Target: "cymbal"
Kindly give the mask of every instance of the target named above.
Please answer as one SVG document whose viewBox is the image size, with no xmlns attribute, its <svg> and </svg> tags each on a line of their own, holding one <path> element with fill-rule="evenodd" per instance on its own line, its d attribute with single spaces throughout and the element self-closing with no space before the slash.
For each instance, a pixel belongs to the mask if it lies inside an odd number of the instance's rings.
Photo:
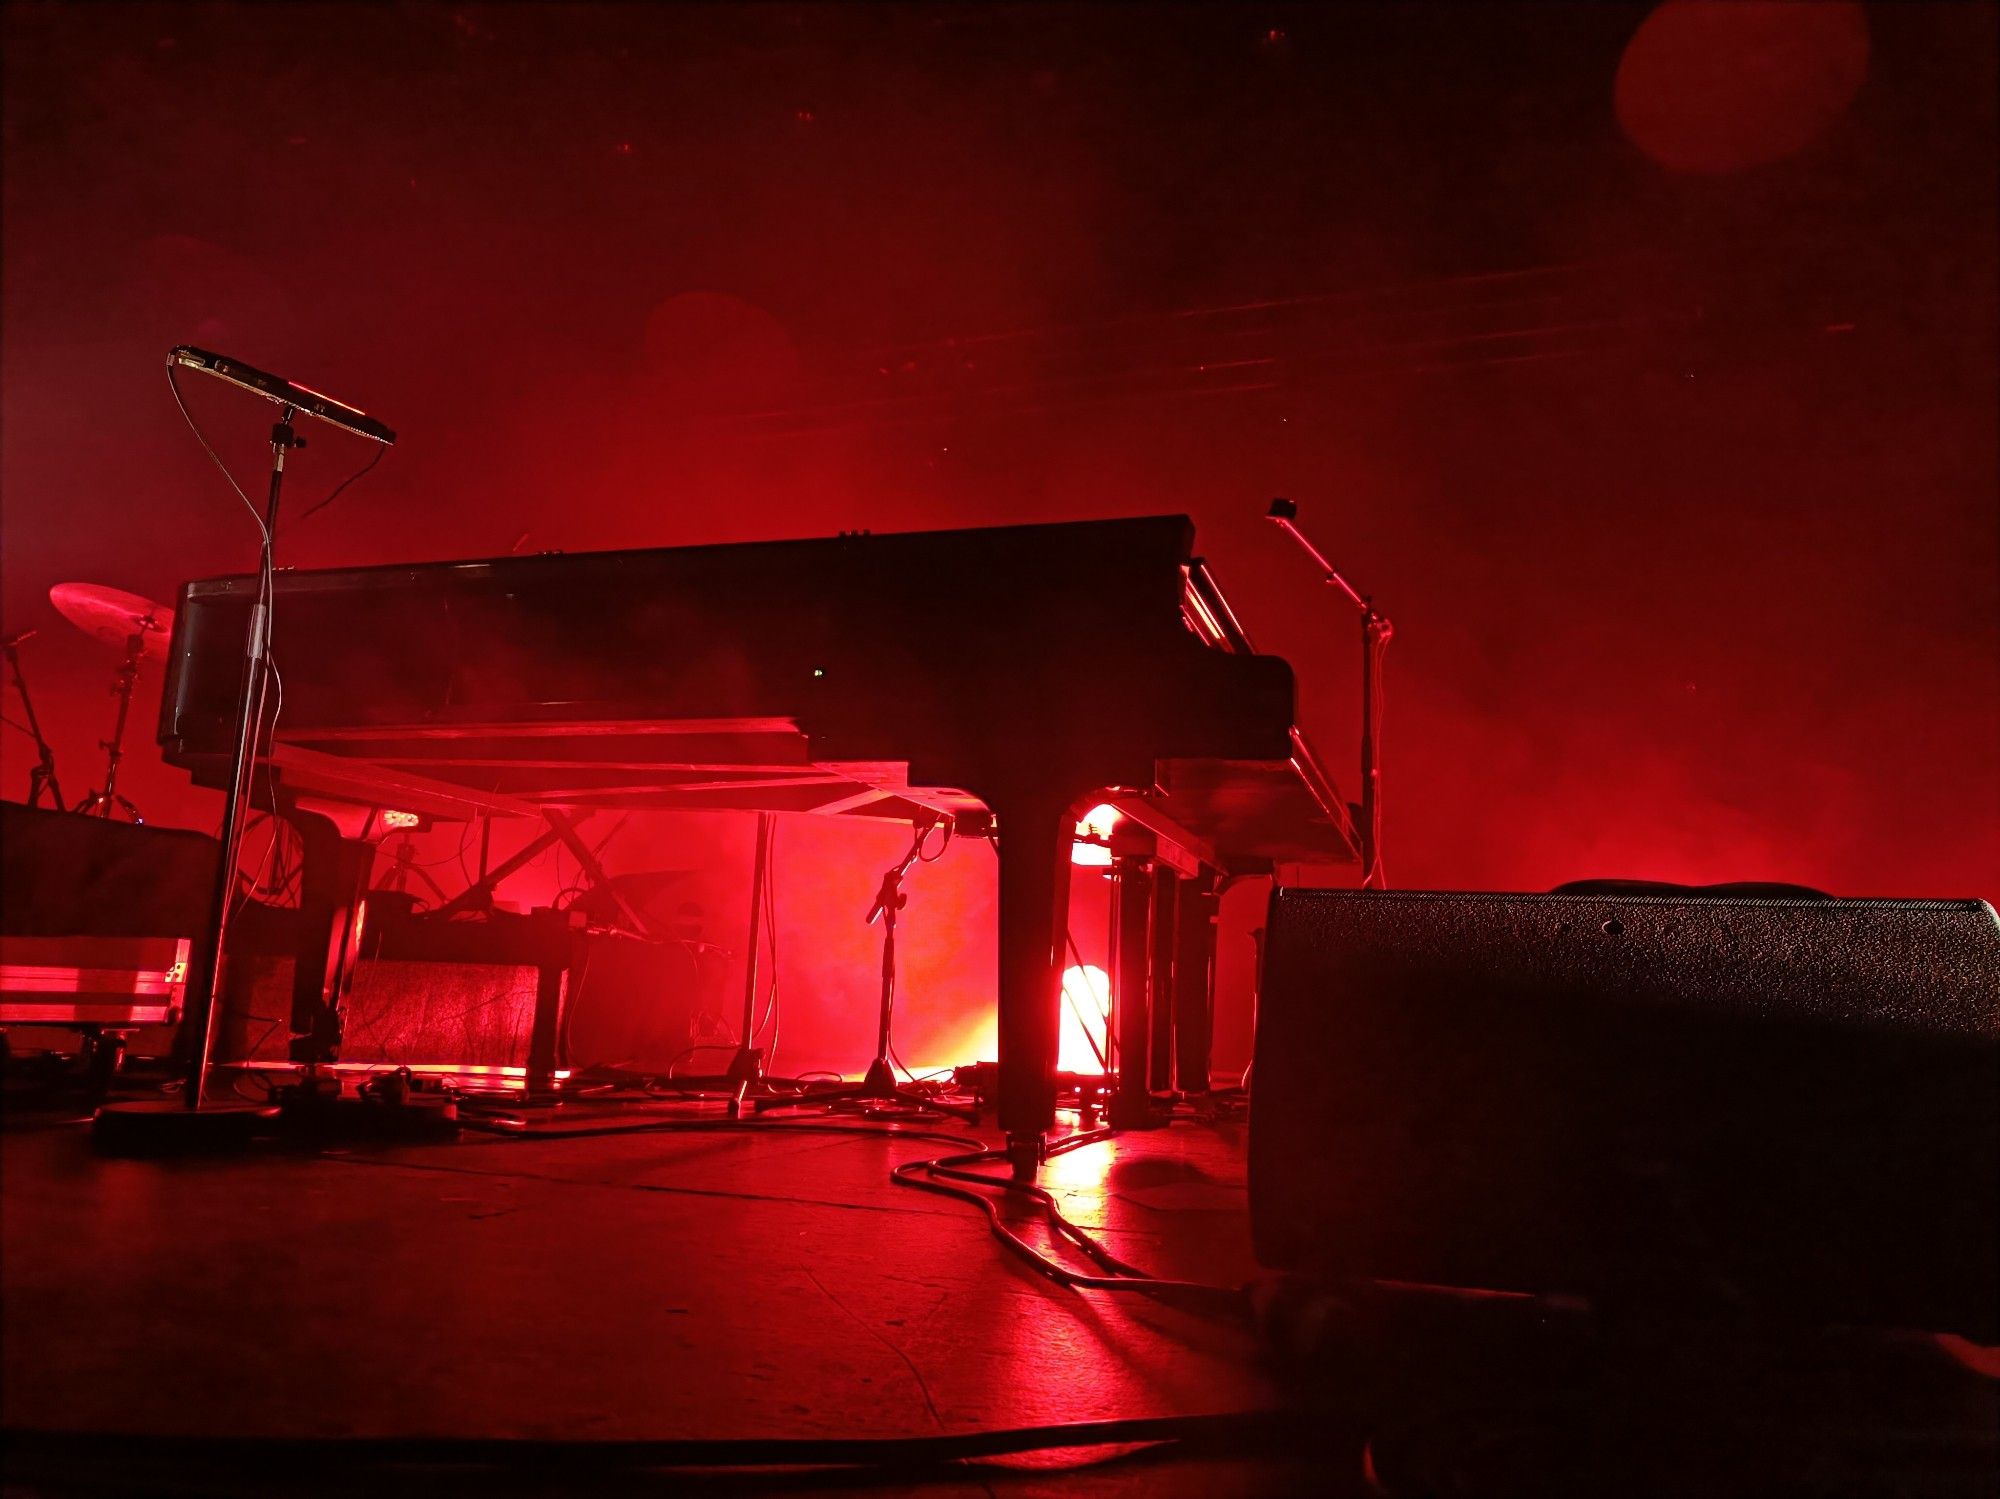
<svg viewBox="0 0 2000 1499">
<path fill-rule="evenodd" d="M 163 653 L 174 622 L 172 609 L 132 593 L 102 585 L 78 582 L 59 583 L 50 589 L 50 600 L 63 617 L 92 638 L 123 650 L 135 635 L 141 637 L 140 656 L 153 658 Z"/>
</svg>

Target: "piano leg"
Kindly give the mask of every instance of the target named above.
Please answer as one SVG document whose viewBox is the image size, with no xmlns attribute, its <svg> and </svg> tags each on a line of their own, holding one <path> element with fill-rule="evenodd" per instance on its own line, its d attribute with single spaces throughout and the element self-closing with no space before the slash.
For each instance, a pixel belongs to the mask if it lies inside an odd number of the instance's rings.
<svg viewBox="0 0 2000 1499">
<path fill-rule="evenodd" d="M 1152 1094 L 1165 1096 L 1173 1092 L 1174 1029 L 1177 1011 L 1175 960 L 1182 878 L 1162 861 L 1155 872 L 1150 964 L 1151 1030 L 1147 1086 Z"/>
<path fill-rule="evenodd" d="M 1113 1013 L 1117 1036 L 1117 1073 L 1109 1120 L 1118 1129 L 1148 1128 L 1163 1121 L 1154 1117 L 1149 1087 L 1153 992 L 1152 919 L 1156 878 L 1172 879 L 1171 870 L 1156 871 L 1142 857 L 1120 856 L 1114 866 L 1117 883 L 1117 935 Z"/>
<path fill-rule="evenodd" d="M 345 1007 L 358 959 L 366 893 L 379 835 L 367 836 L 375 820 L 372 814 L 351 816 L 293 804 L 284 813 L 301 837 L 303 855 L 298 933 L 292 998 L 290 1059 L 308 1065 L 331 1063 L 339 1059 Z"/>
<path fill-rule="evenodd" d="M 1074 799 L 1031 792 L 982 797 L 995 816 L 1000 840 L 998 992 L 999 1117 L 1014 1176 L 1031 1180 L 1043 1158 L 1047 1131 L 1053 1125 L 1060 1028 L 1061 951 L 1067 924 L 1070 852 L 1076 813 Z"/>
<path fill-rule="evenodd" d="M 1209 1093 L 1213 1023 L 1216 916 L 1219 904 L 1214 875 L 1207 870 L 1182 882 L 1178 903 L 1174 991 L 1174 1052 L 1175 1086 L 1182 1095 L 1199 1096 Z"/>
</svg>

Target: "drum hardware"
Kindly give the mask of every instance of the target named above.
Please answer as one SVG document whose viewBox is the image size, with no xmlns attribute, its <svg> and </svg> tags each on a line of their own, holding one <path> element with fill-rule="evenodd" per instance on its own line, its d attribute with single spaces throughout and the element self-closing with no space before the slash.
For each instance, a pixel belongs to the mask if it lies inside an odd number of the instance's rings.
<svg viewBox="0 0 2000 1499">
<path fill-rule="evenodd" d="M 39 632 L 29 629 L 7 638 L 0 646 L 12 674 L 13 684 L 20 699 L 26 720 L 26 725 L 8 723 L 33 737 L 39 760 L 30 770 L 30 788 L 26 805 L 39 808 L 46 793 L 53 810 L 62 810 L 64 801 L 59 785 L 53 749 L 42 732 L 20 664 L 19 646 Z"/>
<path fill-rule="evenodd" d="M 98 744 L 108 755 L 103 789 L 93 789 L 70 810 L 84 815 L 110 817 L 122 812 L 133 823 L 145 822 L 138 808 L 116 789 L 133 691 L 142 666 L 158 659 L 172 629 L 173 611 L 142 596 L 101 585 L 71 582 L 56 585 L 49 591 L 52 604 L 70 623 L 99 642 L 123 647 L 124 655 L 110 691 L 119 700 L 112 736 Z"/>
</svg>

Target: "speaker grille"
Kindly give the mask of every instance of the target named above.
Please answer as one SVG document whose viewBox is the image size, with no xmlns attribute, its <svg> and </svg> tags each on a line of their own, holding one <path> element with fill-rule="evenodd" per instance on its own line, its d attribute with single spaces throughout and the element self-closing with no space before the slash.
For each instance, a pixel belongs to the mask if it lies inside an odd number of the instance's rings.
<svg viewBox="0 0 2000 1499">
<path fill-rule="evenodd" d="M 1253 1227 L 1260 1259 L 1273 1267 L 1508 1289 L 1721 1300 L 1807 1315 L 1991 1333 L 1995 1330 L 1996 1188 L 2000 1167 L 2000 924 L 1985 903 L 1278 891 L 1271 904 L 1257 1043 L 1251 1150 Z"/>
</svg>

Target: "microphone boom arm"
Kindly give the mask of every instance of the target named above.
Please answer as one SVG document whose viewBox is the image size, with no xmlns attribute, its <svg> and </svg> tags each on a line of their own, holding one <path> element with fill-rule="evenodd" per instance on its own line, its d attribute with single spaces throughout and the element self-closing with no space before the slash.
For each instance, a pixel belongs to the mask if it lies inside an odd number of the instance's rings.
<svg viewBox="0 0 2000 1499">
<path fill-rule="evenodd" d="M 1358 592 L 1296 524 L 1297 504 L 1286 498 L 1273 499 L 1266 516 L 1297 543 L 1321 573 L 1322 583 L 1338 588 L 1358 612 L 1362 628 L 1361 727 L 1360 762 L 1361 773 L 1360 850 L 1361 888 L 1382 888 L 1379 741 L 1379 708 L 1381 659 L 1394 632 L 1392 622 L 1376 608 L 1371 597 Z"/>
<path fill-rule="evenodd" d="M 349 405 L 226 356 L 182 344 L 169 351 L 168 367 L 180 366 L 199 370 L 341 429 L 387 446 L 395 443 L 397 434 L 388 426 Z"/>
</svg>

